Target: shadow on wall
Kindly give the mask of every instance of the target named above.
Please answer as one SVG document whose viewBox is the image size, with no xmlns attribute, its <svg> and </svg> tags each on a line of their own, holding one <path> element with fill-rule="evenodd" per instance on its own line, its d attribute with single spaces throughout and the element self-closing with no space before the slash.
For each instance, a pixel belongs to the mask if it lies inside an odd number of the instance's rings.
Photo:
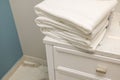
<svg viewBox="0 0 120 80">
<path fill-rule="evenodd" d="M 11 11 L 9 3 L 9 0 L 0 0 L 0 80 L 2 79 L 2 78 L 9 70 L 16 62 L 22 55 L 22 52 L 19 41 L 17 34 L 17 33 L 15 25 Z"/>
</svg>

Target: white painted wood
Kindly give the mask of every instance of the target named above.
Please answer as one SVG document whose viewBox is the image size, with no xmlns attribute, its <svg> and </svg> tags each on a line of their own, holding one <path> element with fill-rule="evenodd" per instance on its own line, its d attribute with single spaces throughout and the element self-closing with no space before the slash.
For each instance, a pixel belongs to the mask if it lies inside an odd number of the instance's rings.
<svg viewBox="0 0 120 80">
<path fill-rule="evenodd" d="M 119 80 L 120 78 L 119 73 L 120 75 L 120 59 L 119 61 L 115 59 L 111 58 L 107 58 L 103 56 L 100 57 L 93 54 L 82 53 L 82 52 L 69 49 L 58 47 L 54 47 L 54 60 L 55 68 L 59 67 L 60 66 L 68 67 L 72 69 L 78 70 L 84 72 L 96 75 L 98 75 L 98 72 L 97 74 L 96 70 L 98 66 L 99 65 L 107 67 L 107 71 L 106 74 L 102 75 L 105 77 L 107 77 L 113 80 Z"/>
<path fill-rule="evenodd" d="M 47 60 L 48 68 L 49 80 L 55 80 L 55 74 L 54 61 L 54 56 L 53 58 L 54 53 L 53 50 L 54 52 L 53 47 L 52 45 L 47 45 L 46 43 L 46 52 Z"/>
<path fill-rule="evenodd" d="M 23 55 L 21 59 L 20 57 L 20 61 L 19 59 L 17 62 L 10 70 L 2 79 L 3 80 L 9 80 L 11 76 L 15 75 L 14 74 L 20 66 L 26 62 L 26 61 L 29 62 L 36 64 L 38 64 L 35 66 L 40 66 L 38 65 L 40 64 L 44 66 L 46 66 L 47 62 L 46 64 L 46 60 L 42 60 L 44 59 L 34 57 Z M 34 66 L 36 65 L 32 65 Z M 28 63 L 28 65 L 29 65 L 29 64 Z M 31 64 L 30 63 L 30 65 L 31 65 Z M 18 77 L 19 77 L 19 76 L 18 75 Z"/>
<path fill-rule="evenodd" d="M 14 72 L 15 73 L 11 74 L 9 78 L 4 80 L 48 80 L 47 66 L 45 65 L 44 64 L 44 60 L 37 58 L 36 58 L 29 56 L 23 56 L 22 62 L 23 61 L 18 67 L 15 71 L 15 68 L 13 68 Z"/>
<path fill-rule="evenodd" d="M 9 79 L 14 73 L 23 62 L 24 61 L 24 57 L 21 57 L 23 58 L 19 58 L 21 59 L 17 61 L 17 62 L 8 72 L 1 80 L 9 80 Z"/>
<path fill-rule="evenodd" d="M 34 57 L 32 56 L 24 55 L 24 61 L 26 61 L 35 63 L 43 65 L 47 65 L 47 61 L 43 59 Z"/>
<path fill-rule="evenodd" d="M 64 53 L 78 56 L 82 56 L 87 58 L 96 59 L 98 60 L 105 61 L 113 63 L 120 64 L 120 59 L 115 58 L 111 57 L 102 56 L 96 53 L 90 54 L 83 52 L 75 50 L 73 50 L 66 48 L 54 46 L 55 54 L 56 52 L 56 51 L 60 53 Z"/>
<path fill-rule="evenodd" d="M 110 79 L 98 76 L 91 74 L 80 71 L 68 68 L 66 67 L 61 66 L 57 67 L 58 74 L 59 73 L 60 73 L 71 76 L 77 78 L 81 80 L 112 80 Z"/>
</svg>

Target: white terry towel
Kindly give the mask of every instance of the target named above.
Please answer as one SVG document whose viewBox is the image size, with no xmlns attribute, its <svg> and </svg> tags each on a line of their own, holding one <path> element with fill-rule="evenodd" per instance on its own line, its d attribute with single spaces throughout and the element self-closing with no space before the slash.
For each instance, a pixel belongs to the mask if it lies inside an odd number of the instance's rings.
<svg viewBox="0 0 120 80">
<path fill-rule="evenodd" d="M 72 44 L 74 47 L 77 43 L 80 47 L 80 45 L 83 47 L 87 48 L 91 48 L 91 49 L 96 47 L 99 42 L 101 41 L 102 37 L 99 36 L 102 35 L 104 36 L 104 33 L 103 35 L 106 26 L 108 25 L 108 21 L 104 26 L 105 26 L 97 35 L 94 39 L 90 40 L 88 40 L 84 38 L 82 38 L 82 37 L 68 32 L 63 30 L 57 30 L 53 28 L 50 27 L 52 26 L 46 25 L 41 25 L 43 24 L 39 25 L 42 27 L 40 29 L 43 34 L 45 34 L 45 35 L 50 37 L 54 39 L 61 40 L 65 40 Z"/>
<path fill-rule="evenodd" d="M 67 25 L 69 26 L 73 26 L 78 29 L 79 29 L 85 33 L 86 34 L 88 34 L 92 32 L 97 26 L 105 17 L 110 11 L 111 13 L 111 11 L 117 3 L 117 0 L 45 0 L 36 6 L 35 7 L 35 12 L 39 15 L 41 15 L 41 12 L 44 16 L 44 14 L 48 16 L 52 19 L 55 20 L 62 22 Z"/>
<path fill-rule="evenodd" d="M 54 29 L 59 30 L 67 31 L 67 32 L 78 35 L 79 36 L 87 39 L 91 39 L 90 40 L 94 38 L 101 30 L 102 29 L 106 27 L 107 26 L 105 26 L 108 21 L 108 18 L 109 14 L 98 26 L 98 27 L 89 34 L 88 35 L 83 33 L 79 30 L 74 27 L 75 26 L 71 27 L 73 26 L 70 27 L 62 23 L 51 19 L 46 17 L 47 16 L 41 16 L 35 19 L 36 24 L 41 28 L 41 27 Z"/>
<path fill-rule="evenodd" d="M 74 39 L 74 37 L 70 37 L 70 35 L 73 35 L 68 33 L 66 35 L 64 32 L 52 31 L 48 29 L 47 30 L 43 28 L 41 28 L 41 30 L 43 33 L 44 34 L 47 36 L 60 41 L 66 41 L 71 44 L 71 45 L 80 49 L 88 51 L 92 51 L 96 49 L 96 48 L 103 38 L 105 34 L 107 29 L 104 29 L 101 33 L 100 35 L 99 33 L 99 37 L 98 37 L 90 43 L 90 41 L 83 41 L 83 40 L 78 38 L 77 40 L 76 36 Z M 88 45 L 89 43 L 89 47 Z"/>
</svg>

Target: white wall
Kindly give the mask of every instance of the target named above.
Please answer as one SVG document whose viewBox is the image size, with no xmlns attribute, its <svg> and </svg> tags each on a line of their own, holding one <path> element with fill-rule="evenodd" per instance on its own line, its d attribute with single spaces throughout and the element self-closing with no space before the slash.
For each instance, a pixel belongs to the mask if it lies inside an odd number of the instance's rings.
<svg viewBox="0 0 120 80">
<path fill-rule="evenodd" d="M 45 59 L 46 55 L 45 57 L 45 51 L 44 44 L 42 42 L 43 37 L 44 37 L 41 32 L 40 32 L 38 27 L 35 25 L 34 20 L 36 17 L 36 16 L 33 9 L 35 5 L 39 3 L 42 0 L 10 0 L 11 7 L 13 12 L 14 17 L 17 28 L 17 30 L 19 34 L 21 44 L 23 52 L 26 55 L 28 55 L 41 58 Z"/>
<path fill-rule="evenodd" d="M 38 4 L 41 0 L 10 0 L 11 5 L 13 12 L 16 24 L 20 39 L 22 47 L 24 54 L 29 55 L 36 57 L 43 58 L 45 59 L 46 58 L 45 53 L 45 48 L 43 43 L 42 42 L 43 36 L 41 32 L 40 32 L 38 27 L 35 25 L 34 20 L 36 17 L 36 16 L 33 9 L 34 5 Z M 120 13 L 120 5 L 117 6 L 117 11 L 119 11 Z"/>
</svg>

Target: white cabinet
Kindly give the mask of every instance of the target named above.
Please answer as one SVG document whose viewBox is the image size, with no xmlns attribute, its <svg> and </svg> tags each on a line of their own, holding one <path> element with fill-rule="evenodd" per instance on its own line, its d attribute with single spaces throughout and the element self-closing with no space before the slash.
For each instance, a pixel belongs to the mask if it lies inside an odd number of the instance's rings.
<svg viewBox="0 0 120 80">
<path fill-rule="evenodd" d="M 102 51 L 96 51 L 96 53 L 85 53 L 75 49 L 76 48 L 72 48 L 72 46 L 68 44 L 63 42 L 63 43 L 60 42 L 52 39 L 48 37 L 47 36 L 44 40 L 44 41 L 46 44 L 46 48 L 47 60 L 48 64 L 49 76 L 50 80 L 120 80 L 120 59 L 115 57 L 115 55 L 114 54 L 112 58 L 110 55 L 109 57 L 110 53 L 100 52 Z"/>
<path fill-rule="evenodd" d="M 49 80 L 120 80 L 120 28 L 119 23 L 114 20 L 115 22 L 114 27 L 110 28 L 109 32 L 108 33 L 105 37 L 103 41 L 99 44 L 101 45 L 97 47 L 96 51 L 93 52 L 95 53 L 87 53 L 80 51 L 80 50 L 73 47 L 69 44 L 64 41 L 59 41 L 52 39 L 48 37 L 46 37 L 44 38 L 44 42 L 46 46 L 46 50 L 48 66 L 49 76 Z"/>
<path fill-rule="evenodd" d="M 85 53 L 79 51 L 63 48 L 54 46 L 54 62 L 55 70 L 56 80 L 61 80 L 58 77 L 58 76 L 63 75 L 68 77 L 69 76 L 73 76 L 73 78 L 79 78 L 78 79 L 79 80 L 107 80 L 119 80 L 120 78 L 120 65 L 119 65 L 116 63 L 120 61 L 119 60 L 114 58 L 107 57 L 95 54 L 91 54 Z M 101 74 L 103 75 L 101 77 L 100 73 Z M 100 74 L 98 74 L 99 72 Z M 63 80 L 65 80 L 64 78 Z M 70 78 L 69 80 L 71 80 Z M 76 79 L 74 79 L 76 80 L 78 80 Z M 67 74 L 64 74 L 65 73 Z"/>
</svg>

